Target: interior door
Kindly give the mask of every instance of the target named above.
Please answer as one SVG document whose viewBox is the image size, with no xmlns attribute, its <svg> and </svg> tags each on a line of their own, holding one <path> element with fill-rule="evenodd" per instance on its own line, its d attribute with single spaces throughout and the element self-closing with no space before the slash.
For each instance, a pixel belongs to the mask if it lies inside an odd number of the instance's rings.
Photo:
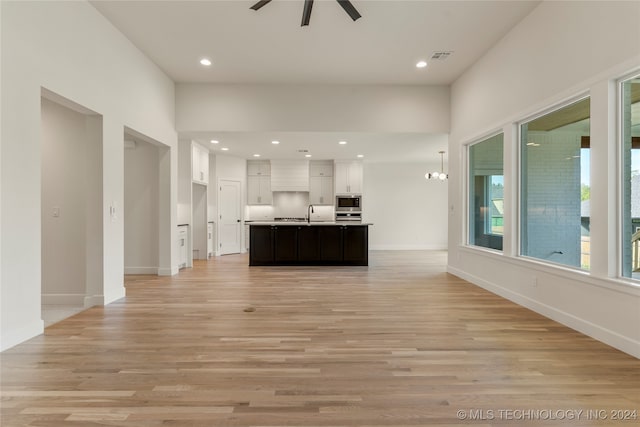
<svg viewBox="0 0 640 427">
<path fill-rule="evenodd" d="M 237 253 L 240 253 L 241 249 L 241 185 L 239 181 L 221 180 L 219 185 L 220 190 L 219 201 L 220 201 L 219 236 L 219 247 L 221 255 Z"/>
</svg>

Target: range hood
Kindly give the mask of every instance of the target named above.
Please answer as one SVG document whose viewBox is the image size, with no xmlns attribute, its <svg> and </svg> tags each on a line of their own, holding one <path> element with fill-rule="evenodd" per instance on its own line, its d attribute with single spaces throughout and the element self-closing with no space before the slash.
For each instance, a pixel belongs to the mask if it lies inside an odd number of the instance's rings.
<svg viewBox="0 0 640 427">
<path fill-rule="evenodd" d="M 309 160 L 271 160 L 271 191 L 276 192 L 309 192 Z"/>
</svg>

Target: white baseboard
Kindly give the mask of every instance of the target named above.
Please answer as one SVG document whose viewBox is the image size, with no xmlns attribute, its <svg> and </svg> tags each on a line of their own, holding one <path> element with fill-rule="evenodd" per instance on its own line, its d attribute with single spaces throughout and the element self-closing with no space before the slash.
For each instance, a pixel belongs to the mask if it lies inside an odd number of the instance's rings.
<svg viewBox="0 0 640 427">
<path fill-rule="evenodd" d="M 42 305 L 57 305 L 80 306 L 84 306 L 85 294 L 42 294 L 41 299 Z"/>
<path fill-rule="evenodd" d="M 157 267 L 124 267 L 124 274 L 138 275 L 157 275 L 158 273 L 159 268 Z"/>
<path fill-rule="evenodd" d="M 97 295 L 89 296 L 81 294 L 42 294 L 42 305 L 57 305 L 74 306 L 88 308 L 94 306 L 99 306 L 104 305 L 104 297 L 101 295 Z"/>
<path fill-rule="evenodd" d="M 104 296 L 102 295 L 95 295 L 91 296 L 85 296 L 84 299 L 84 308 L 87 308 L 95 306 L 103 306 L 104 304 Z"/>
<path fill-rule="evenodd" d="M 535 300 L 527 296 L 518 293 L 506 288 L 477 277 L 464 271 L 449 265 L 446 269 L 449 273 L 459 277 L 491 292 L 527 308 L 593 338 L 640 359 L 640 341 L 637 341 L 584 319 L 578 317 L 549 305 Z"/>
<path fill-rule="evenodd" d="M 442 245 L 438 244 L 371 244 L 369 247 L 370 250 L 433 250 L 447 250 L 446 244 Z"/>
<path fill-rule="evenodd" d="M 160 276 L 172 276 L 178 274 L 179 270 L 179 267 L 175 266 L 176 267 L 166 268 L 158 268 L 157 273 Z"/>
<path fill-rule="evenodd" d="M 19 344 L 43 333 L 44 331 L 44 322 L 41 318 L 26 325 L 21 325 L 17 327 L 12 327 L 7 330 L 3 329 L 0 335 L 0 351 L 4 351 Z"/>
<path fill-rule="evenodd" d="M 147 275 L 170 276 L 176 275 L 179 271 L 179 266 L 169 268 L 157 267 L 124 267 L 124 273 L 134 275 L 138 274 Z"/>
</svg>

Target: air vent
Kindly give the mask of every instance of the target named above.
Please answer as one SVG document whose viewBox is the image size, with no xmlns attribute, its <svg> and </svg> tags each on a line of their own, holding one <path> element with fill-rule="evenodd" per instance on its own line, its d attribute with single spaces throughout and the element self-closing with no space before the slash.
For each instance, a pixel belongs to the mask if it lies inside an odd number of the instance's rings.
<svg viewBox="0 0 640 427">
<path fill-rule="evenodd" d="M 443 61 L 449 58 L 453 53 L 453 51 L 436 51 L 434 52 L 433 52 L 430 59 L 432 60 L 436 60 Z"/>
</svg>

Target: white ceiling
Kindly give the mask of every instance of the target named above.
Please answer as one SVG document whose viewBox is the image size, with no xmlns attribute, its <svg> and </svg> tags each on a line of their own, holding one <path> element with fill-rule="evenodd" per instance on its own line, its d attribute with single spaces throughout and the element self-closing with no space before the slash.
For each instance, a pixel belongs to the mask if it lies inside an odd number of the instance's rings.
<svg viewBox="0 0 640 427">
<path fill-rule="evenodd" d="M 394 1 L 351 0 L 363 18 L 353 22 L 335 0 L 315 0 L 309 27 L 300 27 L 303 0 L 274 0 L 258 11 L 249 9 L 257 0 L 159 1 L 126 1 L 92 1 L 92 5 L 176 82 L 338 84 L 414 84 L 449 85 L 536 6 L 540 1 Z M 438 148 L 425 142 L 433 138 L 435 145 L 442 140 L 440 136 L 423 135 L 423 153 L 413 153 L 412 160 L 421 161 L 428 157 L 439 162 Z M 398 135 L 386 159 L 394 161 L 403 144 L 407 144 L 406 151 L 413 150 L 416 138 Z M 428 59 L 433 51 L 454 51 L 446 61 L 430 61 L 426 69 L 417 69 L 414 64 L 421 59 Z M 244 151 L 251 154 L 261 146 L 251 146 L 253 138 L 270 141 L 269 135 L 236 135 L 234 140 L 249 145 Z M 371 152 L 365 152 L 367 159 L 373 159 L 380 150 L 385 151 L 390 144 L 370 145 Z M 351 140 L 389 140 L 390 135 L 362 135 L 360 139 L 352 134 Z M 312 142 L 324 138 L 313 134 L 295 134 L 319 151 Z M 206 69 L 197 62 L 204 56 L 211 58 L 214 65 Z M 222 137 L 201 134 L 202 140 Z"/>
<path fill-rule="evenodd" d="M 358 154 L 364 154 L 364 161 L 375 163 L 391 162 L 441 161 L 437 150 L 446 150 L 448 138 L 446 134 L 400 133 L 324 132 L 216 132 L 217 144 L 211 144 L 209 133 L 194 132 L 184 135 L 199 142 L 211 151 L 251 159 L 304 159 L 306 154 L 312 154 L 310 160 L 337 159 L 356 159 Z M 346 141 L 347 145 L 339 145 L 338 141 Z M 278 145 L 271 144 L 273 140 L 280 141 Z M 223 146 L 230 149 L 222 152 Z M 260 158 L 252 156 L 260 153 Z M 304 153 L 299 150 L 309 150 Z"/>
</svg>

